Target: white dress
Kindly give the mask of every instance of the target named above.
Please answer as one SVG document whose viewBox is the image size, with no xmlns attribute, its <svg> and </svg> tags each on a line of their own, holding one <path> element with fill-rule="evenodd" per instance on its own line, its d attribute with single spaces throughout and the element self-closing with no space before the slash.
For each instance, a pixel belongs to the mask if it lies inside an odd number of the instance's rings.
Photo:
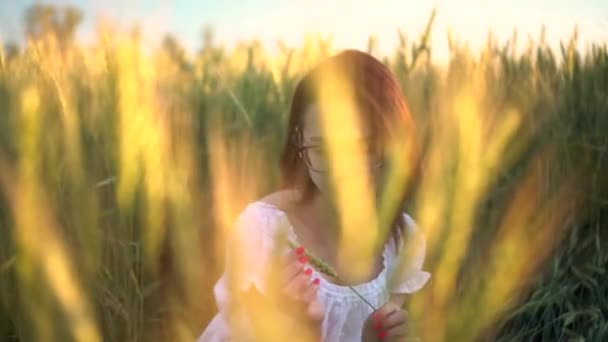
<svg viewBox="0 0 608 342">
<path fill-rule="evenodd" d="M 264 294 L 263 274 L 267 271 L 269 261 L 276 244 L 273 238 L 280 227 L 286 227 L 286 237 L 298 246 L 298 240 L 284 212 L 274 206 L 258 200 L 248 205 L 238 218 L 235 233 L 240 243 L 240 257 L 245 264 L 239 276 L 239 288 L 246 291 L 252 284 L 260 293 Z M 328 281 L 319 275 L 318 271 L 313 269 L 312 277 L 320 279 L 318 298 L 325 308 L 325 315 L 322 325 L 322 341 L 333 342 L 360 342 L 363 323 L 372 312 L 371 308 L 346 286 L 339 286 Z M 397 258 L 397 245 L 391 237 L 385 246 L 383 253 L 383 269 L 376 278 L 368 282 L 353 286 L 364 298 L 378 309 L 388 301 L 390 294 L 386 287 L 390 272 L 394 269 Z M 390 293 L 409 294 L 421 289 L 430 278 L 430 274 L 422 270 L 425 253 L 425 240 L 420 233 L 409 262 L 396 285 L 391 289 Z M 214 287 L 214 293 L 219 312 L 212 320 L 199 338 L 198 342 L 232 341 L 226 318 L 229 295 L 226 273 L 224 273 Z M 414 221 L 406 214 L 404 214 L 407 225 L 407 234 L 413 234 L 416 228 Z M 226 258 L 230 258 L 230 250 Z"/>
</svg>

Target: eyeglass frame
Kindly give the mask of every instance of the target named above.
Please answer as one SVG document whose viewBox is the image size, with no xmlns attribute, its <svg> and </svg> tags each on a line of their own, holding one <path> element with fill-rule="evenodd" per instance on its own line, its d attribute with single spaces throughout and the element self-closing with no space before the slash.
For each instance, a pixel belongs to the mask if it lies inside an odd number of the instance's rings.
<svg viewBox="0 0 608 342">
<path fill-rule="evenodd" d="M 311 148 L 323 147 L 320 145 L 297 145 L 293 147 L 295 147 L 298 155 L 300 159 L 302 159 L 308 168 L 313 171 L 316 172 L 324 173 L 328 171 L 326 168 L 322 170 L 318 169 L 313 166 L 309 156 L 308 155 L 308 150 Z M 377 169 L 381 167 L 384 163 L 384 158 L 381 158 L 378 162 L 371 166 L 371 169 Z"/>
<path fill-rule="evenodd" d="M 299 142 L 302 138 L 302 133 L 299 127 L 297 125 L 295 128 L 295 141 L 292 140 L 292 146 L 294 146 L 296 150 L 298 157 L 303 160 L 306 166 L 312 171 L 317 172 L 324 173 L 329 170 L 319 170 L 314 167 L 308 155 L 308 149 L 313 148 L 322 147 L 322 145 L 300 145 Z M 384 163 L 384 158 L 382 158 L 370 168 L 374 170 L 380 168 Z"/>
</svg>

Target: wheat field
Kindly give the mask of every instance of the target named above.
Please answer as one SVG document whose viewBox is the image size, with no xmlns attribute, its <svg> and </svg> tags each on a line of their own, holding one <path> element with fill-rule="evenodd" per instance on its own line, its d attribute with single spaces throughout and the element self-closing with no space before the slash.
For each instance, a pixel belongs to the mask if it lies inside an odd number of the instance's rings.
<svg viewBox="0 0 608 342">
<path fill-rule="evenodd" d="M 278 180 L 278 159 L 284 140 L 291 95 L 299 78 L 318 61 L 337 52 L 328 41 L 311 36 L 298 48 L 282 47 L 272 55 L 255 42 L 244 42 L 230 50 L 210 40 L 196 53 L 188 53 L 172 38 L 154 49 L 143 49 L 139 35 L 100 28 L 93 45 L 64 44 L 51 35 L 30 40 L 20 51 L 0 51 L 0 338 L 9 341 L 192 341 L 216 312 L 212 288 L 223 269 L 223 247 L 232 223 L 245 204 L 273 190 Z M 418 335 L 425 341 L 608 341 L 608 45 L 598 43 L 583 50 L 576 49 L 576 33 L 555 52 L 540 37 L 523 51 L 516 50 L 516 36 L 502 43 L 489 36 L 485 50 L 472 52 L 452 38 L 448 65 L 433 64 L 428 27 L 419 39 L 410 40 L 403 35 L 390 55 L 378 56 L 371 36 L 368 51 L 382 60 L 397 75 L 418 127 L 424 148 L 424 174 L 409 210 L 427 235 L 426 269 L 434 275 L 430 283 L 408 301 L 407 307 Z"/>
</svg>

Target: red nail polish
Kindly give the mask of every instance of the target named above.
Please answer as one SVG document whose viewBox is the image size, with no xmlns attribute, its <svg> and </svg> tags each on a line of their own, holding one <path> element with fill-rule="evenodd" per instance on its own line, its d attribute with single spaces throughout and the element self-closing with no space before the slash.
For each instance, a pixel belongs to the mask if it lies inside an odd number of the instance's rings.
<svg viewBox="0 0 608 342">
<path fill-rule="evenodd" d="M 372 317 L 374 321 L 380 321 L 381 317 L 381 316 L 380 312 L 377 311 L 373 313 Z"/>
<path fill-rule="evenodd" d="M 304 247 L 299 247 L 295 249 L 295 253 L 298 255 L 302 255 L 303 254 L 305 250 Z"/>
<path fill-rule="evenodd" d="M 376 321 L 374 324 L 374 329 L 376 330 L 380 330 L 382 326 L 382 323 L 380 321 Z"/>
<path fill-rule="evenodd" d="M 314 286 L 319 285 L 320 281 L 320 279 L 316 278 L 318 279 L 314 279 L 312 283 L 313 283 Z"/>
<path fill-rule="evenodd" d="M 300 257 L 299 257 L 298 261 L 303 264 L 307 263 L 309 260 L 307 256 L 305 255 Z"/>
<path fill-rule="evenodd" d="M 308 276 L 310 276 L 312 273 L 312 269 L 308 268 L 309 269 L 306 269 L 304 273 Z"/>
<path fill-rule="evenodd" d="M 379 331 L 377 335 L 378 339 L 382 340 L 386 337 L 387 333 L 386 331 Z"/>
</svg>

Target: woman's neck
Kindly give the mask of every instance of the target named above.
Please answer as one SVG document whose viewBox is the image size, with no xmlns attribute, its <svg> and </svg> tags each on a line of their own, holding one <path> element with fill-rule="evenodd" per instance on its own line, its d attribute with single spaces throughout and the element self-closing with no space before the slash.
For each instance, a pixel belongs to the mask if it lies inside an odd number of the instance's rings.
<svg viewBox="0 0 608 342">
<path fill-rule="evenodd" d="M 331 244 L 336 244 L 340 235 L 339 230 L 339 214 L 330 200 L 325 196 L 317 192 L 306 201 L 300 205 L 300 220 L 304 222 L 308 229 L 312 231 L 316 236 L 321 237 L 327 242 Z"/>
<path fill-rule="evenodd" d="M 300 203 L 298 213 L 298 220 L 304 224 L 304 228 L 307 232 L 302 232 L 302 236 L 306 237 L 307 248 L 311 249 L 313 253 L 331 265 L 342 277 L 348 277 L 340 280 L 346 282 L 342 283 L 337 279 L 331 279 L 332 282 L 343 285 L 360 283 L 375 278 L 382 269 L 382 263 L 381 252 L 378 256 L 377 261 L 370 273 L 361 279 L 349 279 L 346 270 L 338 266 L 338 258 L 340 238 L 340 216 L 339 212 L 329 199 L 320 194 L 316 193 L 306 201 Z"/>
</svg>

